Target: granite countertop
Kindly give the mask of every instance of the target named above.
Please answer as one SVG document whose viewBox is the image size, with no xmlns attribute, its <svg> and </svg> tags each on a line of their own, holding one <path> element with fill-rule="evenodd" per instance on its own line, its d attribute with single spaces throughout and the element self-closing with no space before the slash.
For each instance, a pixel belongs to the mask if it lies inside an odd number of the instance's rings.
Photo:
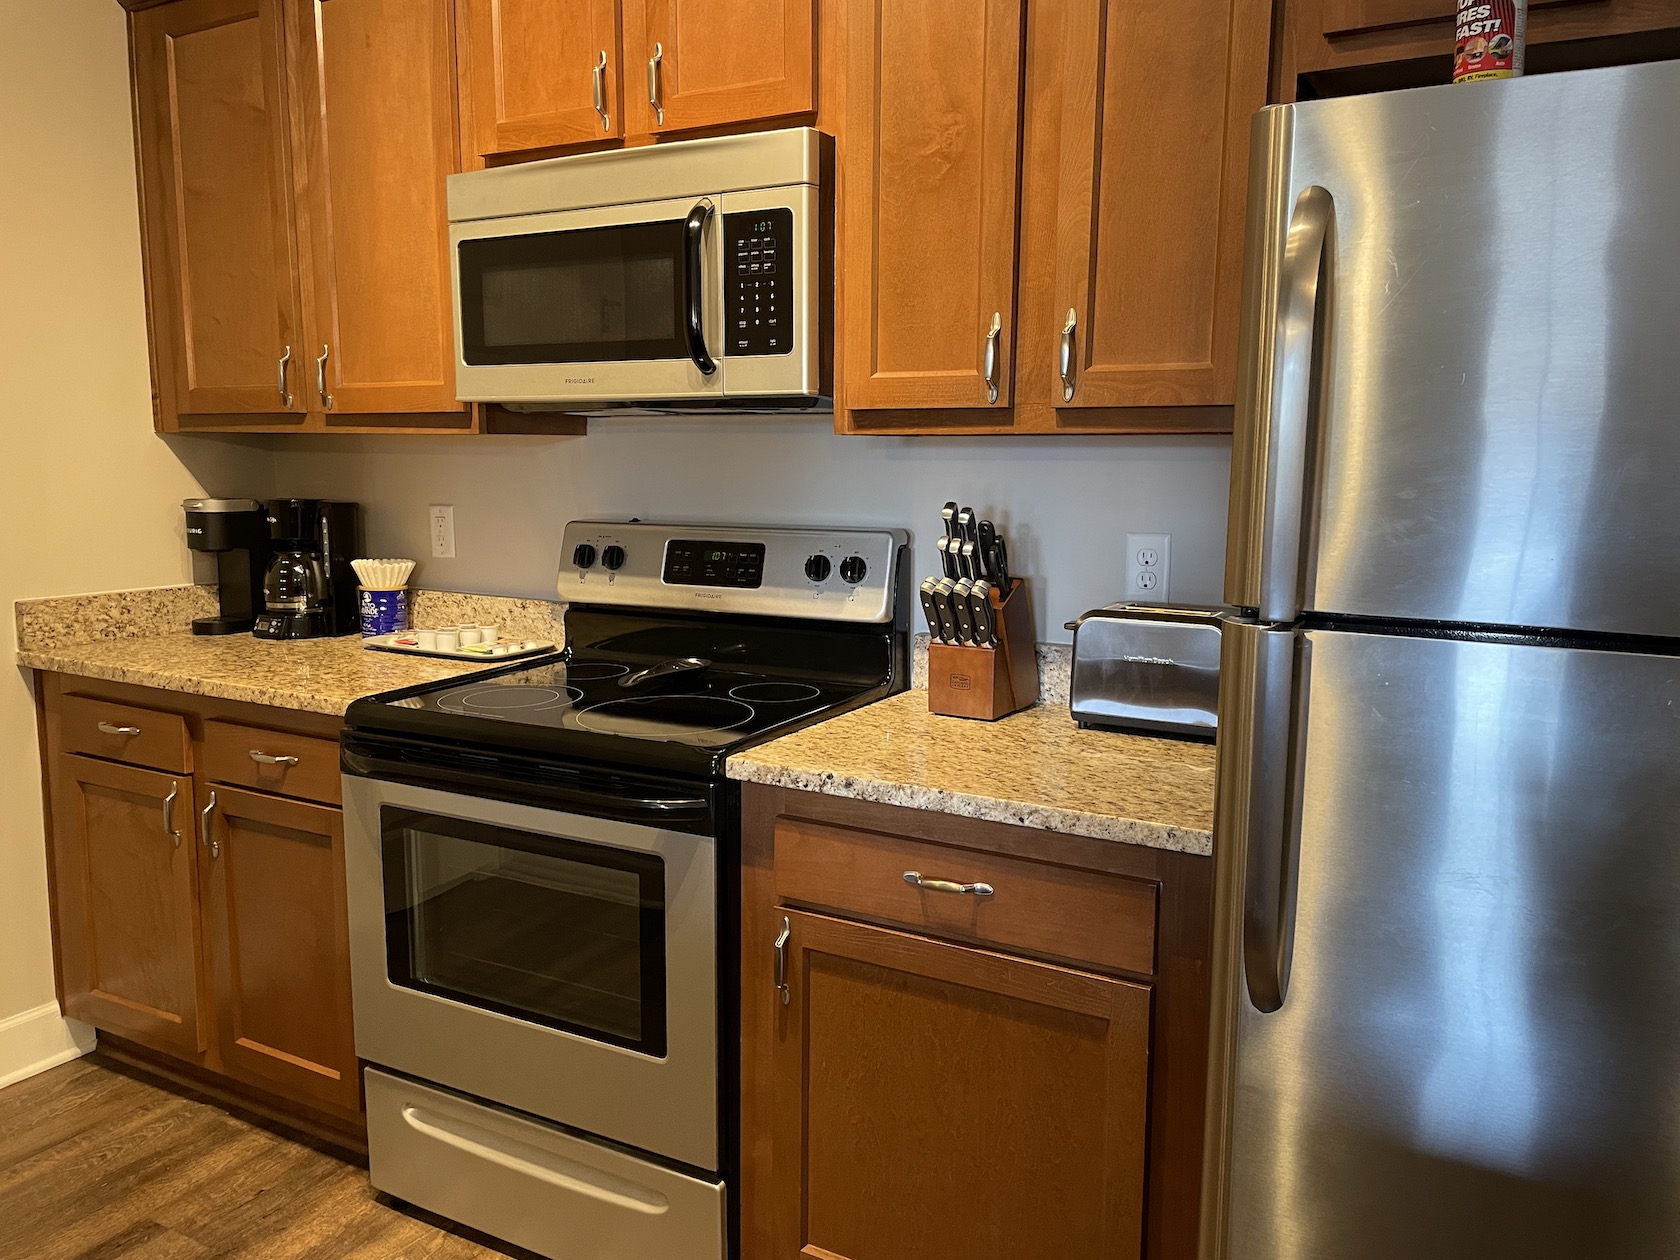
<svg viewBox="0 0 1680 1260">
<path fill-rule="evenodd" d="M 1063 704 L 1045 704 L 992 723 L 929 714 L 925 690 L 910 690 L 730 757 L 727 772 L 734 779 L 1094 837 L 1205 856 L 1211 854 L 1215 756 L 1213 745 L 1077 728 Z"/>
<path fill-rule="evenodd" d="M 362 696 L 462 675 L 505 662 L 452 661 L 364 649 L 360 636 L 290 641 L 257 640 L 248 634 L 196 637 L 189 629 L 191 618 L 214 610 L 214 596 L 203 588 L 174 587 L 18 603 L 18 664 L 29 668 L 340 717 L 352 701 Z M 415 618 L 421 625 L 495 621 L 504 633 L 558 639 L 548 602 L 416 591 Z"/>
</svg>

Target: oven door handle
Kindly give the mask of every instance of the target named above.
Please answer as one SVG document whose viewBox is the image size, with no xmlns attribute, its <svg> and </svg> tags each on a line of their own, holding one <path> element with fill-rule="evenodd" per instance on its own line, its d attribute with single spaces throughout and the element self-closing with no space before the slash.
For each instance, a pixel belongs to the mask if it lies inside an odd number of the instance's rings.
<svg viewBox="0 0 1680 1260">
<path fill-rule="evenodd" d="M 706 345 L 703 323 L 705 292 L 703 281 L 703 249 L 705 232 L 714 212 L 714 206 L 708 199 L 695 205 L 686 218 L 684 226 L 684 280 L 687 298 L 686 333 L 690 357 L 703 375 L 709 376 L 715 373 L 717 366 Z"/>
</svg>

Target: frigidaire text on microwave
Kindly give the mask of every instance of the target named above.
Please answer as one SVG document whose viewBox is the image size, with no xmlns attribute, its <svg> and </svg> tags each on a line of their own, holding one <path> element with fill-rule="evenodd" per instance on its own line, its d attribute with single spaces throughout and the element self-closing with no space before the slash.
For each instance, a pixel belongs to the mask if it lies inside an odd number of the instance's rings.
<svg viewBox="0 0 1680 1260">
<path fill-rule="evenodd" d="M 497 404 L 516 410 L 585 413 L 779 411 L 822 408 L 831 402 L 833 141 L 811 128 L 798 128 L 563 157 L 455 175 L 447 181 L 459 399 Z"/>
</svg>

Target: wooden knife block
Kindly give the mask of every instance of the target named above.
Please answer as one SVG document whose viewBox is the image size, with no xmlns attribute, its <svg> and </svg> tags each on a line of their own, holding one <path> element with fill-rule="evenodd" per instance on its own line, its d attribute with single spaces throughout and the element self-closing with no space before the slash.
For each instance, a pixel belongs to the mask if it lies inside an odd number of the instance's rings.
<svg viewBox="0 0 1680 1260">
<path fill-rule="evenodd" d="M 1039 695 L 1036 638 L 1030 601 L 1022 578 L 1014 578 L 1004 597 L 994 590 L 990 596 L 998 635 L 997 647 L 987 648 L 930 642 L 928 652 L 928 701 L 930 713 L 992 721 L 1036 704 Z"/>
</svg>

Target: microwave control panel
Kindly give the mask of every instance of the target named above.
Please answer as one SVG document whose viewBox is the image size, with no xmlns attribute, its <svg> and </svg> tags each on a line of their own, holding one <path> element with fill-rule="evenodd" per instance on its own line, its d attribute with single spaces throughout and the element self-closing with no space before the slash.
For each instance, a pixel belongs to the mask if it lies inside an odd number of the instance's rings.
<svg viewBox="0 0 1680 1260">
<path fill-rule="evenodd" d="M 792 323 L 794 279 L 789 261 L 793 255 L 793 210 L 781 208 L 724 215 L 726 289 L 725 294 L 726 353 L 731 356 L 787 354 L 793 350 Z"/>
</svg>

